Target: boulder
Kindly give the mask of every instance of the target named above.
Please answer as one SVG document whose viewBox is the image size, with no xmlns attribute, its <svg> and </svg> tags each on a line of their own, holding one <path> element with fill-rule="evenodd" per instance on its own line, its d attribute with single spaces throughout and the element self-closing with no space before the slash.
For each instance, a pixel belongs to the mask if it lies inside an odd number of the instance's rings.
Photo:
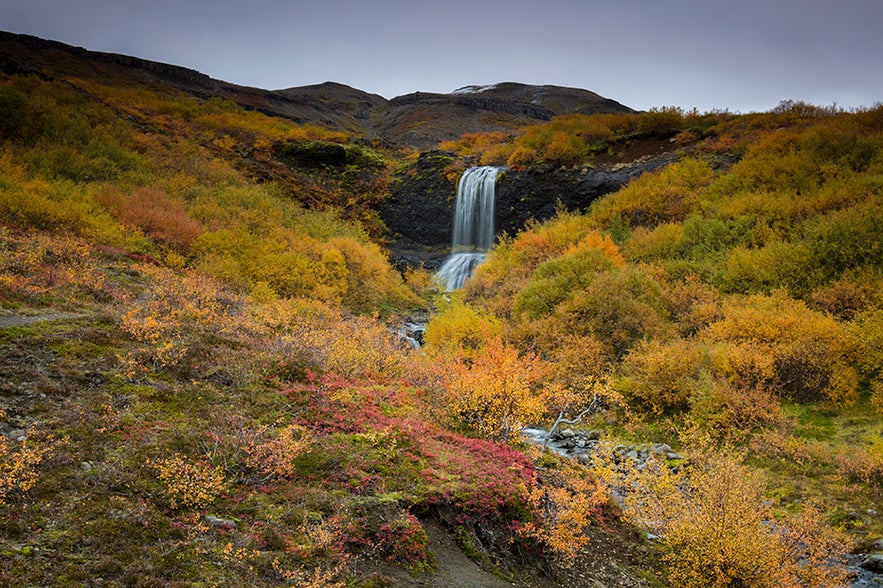
<svg viewBox="0 0 883 588">
<path fill-rule="evenodd" d="M 864 558 L 861 563 L 861 567 L 869 571 L 876 573 L 883 574 L 883 554 L 871 554 Z"/>
</svg>

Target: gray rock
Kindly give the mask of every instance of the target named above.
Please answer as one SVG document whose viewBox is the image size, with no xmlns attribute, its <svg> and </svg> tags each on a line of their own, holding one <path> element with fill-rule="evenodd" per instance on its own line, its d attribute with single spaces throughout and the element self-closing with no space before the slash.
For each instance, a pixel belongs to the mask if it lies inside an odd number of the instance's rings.
<svg viewBox="0 0 883 588">
<path fill-rule="evenodd" d="M 667 460 L 683 460 L 684 456 L 682 454 L 675 452 L 666 452 L 665 456 Z"/>
<path fill-rule="evenodd" d="M 673 451 L 671 447 L 667 444 L 654 444 L 651 446 L 651 450 L 654 454 L 661 455 L 665 455 L 668 453 Z"/>
<path fill-rule="evenodd" d="M 871 554 L 864 558 L 860 565 L 865 569 L 877 573 L 883 573 L 883 554 Z"/>
<path fill-rule="evenodd" d="M 228 528 L 235 528 L 237 524 L 237 521 L 232 519 L 225 519 L 213 516 L 214 515 L 207 515 L 203 518 L 211 525 L 215 527 Z"/>
</svg>

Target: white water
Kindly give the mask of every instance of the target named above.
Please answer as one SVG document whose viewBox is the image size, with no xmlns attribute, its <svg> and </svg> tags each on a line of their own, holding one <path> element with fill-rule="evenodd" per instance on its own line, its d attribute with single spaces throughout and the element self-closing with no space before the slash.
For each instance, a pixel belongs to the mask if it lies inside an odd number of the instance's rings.
<svg viewBox="0 0 883 588">
<path fill-rule="evenodd" d="M 456 203 L 451 255 L 444 262 L 436 275 L 436 280 L 448 291 L 460 288 L 473 271 L 484 259 L 494 240 L 494 216 L 495 182 L 498 175 L 503 168 L 488 166 L 468 168 L 459 181 Z"/>
</svg>

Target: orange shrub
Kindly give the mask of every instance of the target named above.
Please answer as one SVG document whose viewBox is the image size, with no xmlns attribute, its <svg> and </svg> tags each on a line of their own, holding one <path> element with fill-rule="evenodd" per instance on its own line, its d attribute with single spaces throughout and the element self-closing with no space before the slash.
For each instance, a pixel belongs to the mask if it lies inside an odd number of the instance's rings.
<svg viewBox="0 0 883 588">
<path fill-rule="evenodd" d="M 563 132 L 557 132 L 552 136 L 551 140 L 543 152 L 543 158 L 549 162 L 561 165 L 572 165 L 578 163 L 583 156 L 584 150 L 583 145 L 574 138 Z"/>
<path fill-rule="evenodd" d="M 507 160 L 506 163 L 509 167 L 524 167 L 534 162 L 537 158 L 537 154 L 535 150 L 524 146 L 518 146 L 512 151 Z"/>
<path fill-rule="evenodd" d="M 532 520 L 519 526 L 517 530 L 519 535 L 537 540 L 546 547 L 563 567 L 570 567 L 574 562 L 574 556 L 591 540 L 584 530 L 600 517 L 603 509 L 609 500 L 608 490 L 597 479 L 573 464 L 556 464 L 557 468 L 547 470 L 528 491 L 528 505 L 531 510 Z"/>
<path fill-rule="evenodd" d="M 470 363 L 460 359 L 451 365 L 446 384 L 451 409 L 456 418 L 465 425 L 472 427 L 482 436 L 508 442 L 516 432 L 526 425 L 539 420 L 546 412 L 545 398 L 540 385 L 548 370 L 548 366 L 530 353 L 522 357 L 514 347 L 504 344 L 500 337 L 494 337 L 487 341 Z"/>
<path fill-rule="evenodd" d="M 190 217 L 181 203 L 171 199 L 163 190 L 144 188 L 139 188 L 128 194 L 121 194 L 110 190 L 99 195 L 99 200 L 120 223 L 140 229 L 157 241 L 185 251 L 201 233 L 201 226 Z"/>
</svg>

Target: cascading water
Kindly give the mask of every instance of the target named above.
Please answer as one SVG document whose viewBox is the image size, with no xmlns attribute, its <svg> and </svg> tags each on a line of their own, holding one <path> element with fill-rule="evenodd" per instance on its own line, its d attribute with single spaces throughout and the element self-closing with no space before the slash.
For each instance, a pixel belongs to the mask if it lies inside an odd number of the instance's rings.
<svg viewBox="0 0 883 588">
<path fill-rule="evenodd" d="M 443 263 L 436 276 L 436 280 L 449 291 L 460 288 L 476 266 L 483 261 L 494 240 L 494 215 L 495 181 L 502 168 L 489 166 L 468 168 L 459 180 L 455 211 L 454 226 L 451 255 Z"/>
</svg>

